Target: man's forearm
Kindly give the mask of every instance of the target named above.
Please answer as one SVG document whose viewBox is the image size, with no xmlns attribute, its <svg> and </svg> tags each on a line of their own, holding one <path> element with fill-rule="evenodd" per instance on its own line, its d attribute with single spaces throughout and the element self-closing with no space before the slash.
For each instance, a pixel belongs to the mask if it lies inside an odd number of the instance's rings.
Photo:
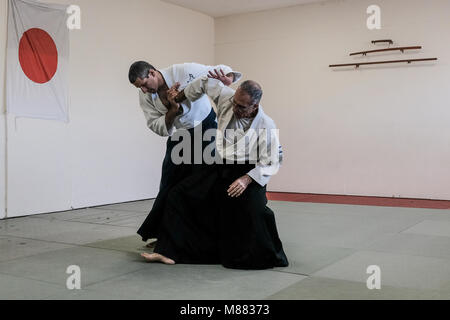
<svg viewBox="0 0 450 320">
<path fill-rule="evenodd" d="M 224 86 L 222 82 L 216 81 L 209 83 L 209 78 L 206 76 L 199 78 L 192 82 L 182 91 L 178 93 L 175 97 L 176 101 L 179 102 L 185 101 L 186 99 L 192 102 L 194 102 L 201 98 L 205 94 L 211 98 L 217 106 L 220 97 L 222 93 L 223 88 L 227 88 L 230 90 L 228 87 Z"/>
<path fill-rule="evenodd" d="M 165 122 L 167 130 L 170 131 L 170 128 L 172 128 L 174 121 L 177 115 L 177 112 L 175 112 L 170 109 L 169 109 L 165 116 Z"/>
</svg>

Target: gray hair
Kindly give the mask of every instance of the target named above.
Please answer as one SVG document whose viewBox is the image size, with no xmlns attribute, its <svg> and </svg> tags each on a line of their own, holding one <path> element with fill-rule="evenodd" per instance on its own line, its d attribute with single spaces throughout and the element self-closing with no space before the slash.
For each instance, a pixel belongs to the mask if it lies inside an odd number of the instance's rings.
<svg viewBox="0 0 450 320">
<path fill-rule="evenodd" d="M 263 93 L 261 86 L 256 82 L 251 80 L 247 80 L 240 85 L 239 88 L 249 95 L 252 100 L 253 105 L 254 104 L 258 104 L 261 100 Z"/>
</svg>

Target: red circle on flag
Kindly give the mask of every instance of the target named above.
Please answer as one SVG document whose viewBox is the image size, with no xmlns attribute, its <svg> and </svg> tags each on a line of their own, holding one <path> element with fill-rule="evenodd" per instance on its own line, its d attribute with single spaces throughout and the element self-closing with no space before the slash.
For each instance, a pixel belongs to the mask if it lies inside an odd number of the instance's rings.
<svg viewBox="0 0 450 320">
<path fill-rule="evenodd" d="M 23 71 L 28 78 L 37 83 L 43 84 L 51 80 L 56 72 L 58 63 L 58 52 L 55 43 L 50 35 L 44 30 L 37 28 L 33 28 L 26 31 L 21 38 L 19 45 L 19 61 Z"/>
</svg>

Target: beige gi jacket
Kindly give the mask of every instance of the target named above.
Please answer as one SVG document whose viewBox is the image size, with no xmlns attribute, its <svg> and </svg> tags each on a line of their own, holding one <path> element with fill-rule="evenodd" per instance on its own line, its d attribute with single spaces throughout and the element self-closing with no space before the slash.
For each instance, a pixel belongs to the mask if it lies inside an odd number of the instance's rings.
<svg viewBox="0 0 450 320">
<path fill-rule="evenodd" d="M 188 85 L 184 90 L 186 98 L 191 101 L 195 101 L 205 94 L 213 100 L 217 106 L 218 127 L 216 140 L 217 146 L 217 150 L 225 161 L 243 162 L 244 161 L 254 161 L 256 165 L 248 174 L 252 179 L 262 186 L 266 186 L 272 175 L 277 173 L 282 162 L 282 151 L 279 140 L 279 134 L 274 121 L 270 117 L 265 114 L 261 105 L 259 106 L 259 110 L 250 127 L 244 134 L 238 137 L 236 143 L 225 145 L 223 137 L 225 132 L 233 116 L 233 98 L 236 91 L 224 85 L 220 81 L 206 77 L 201 77 Z"/>
</svg>

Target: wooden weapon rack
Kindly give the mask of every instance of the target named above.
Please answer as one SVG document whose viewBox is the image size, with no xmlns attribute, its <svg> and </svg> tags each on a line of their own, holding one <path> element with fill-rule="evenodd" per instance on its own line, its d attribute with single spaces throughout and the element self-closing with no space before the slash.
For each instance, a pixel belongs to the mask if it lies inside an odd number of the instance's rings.
<svg viewBox="0 0 450 320">
<path fill-rule="evenodd" d="M 358 68 L 362 65 L 388 64 L 397 63 L 406 63 L 411 64 L 412 62 L 429 61 L 435 61 L 439 58 L 423 58 L 421 59 L 415 59 L 393 60 L 382 61 L 366 62 L 362 62 L 342 64 L 337 64 L 329 65 L 330 68 L 339 67 L 343 67 L 354 66 Z M 418 50 L 422 49 L 422 46 L 407 46 L 405 47 L 390 47 L 385 49 L 371 50 L 351 53 L 348 55 L 353 56 L 359 55 L 366 56 L 368 54 L 381 52 L 400 51 L 403 53 L 408 50 Z M 390 45 L 394 43 L 392 39 L 385 39 L 383 40 L 376 40 L 372 41 L 372 44 L 383 43 L 387 43 Z"/>
</svg>

